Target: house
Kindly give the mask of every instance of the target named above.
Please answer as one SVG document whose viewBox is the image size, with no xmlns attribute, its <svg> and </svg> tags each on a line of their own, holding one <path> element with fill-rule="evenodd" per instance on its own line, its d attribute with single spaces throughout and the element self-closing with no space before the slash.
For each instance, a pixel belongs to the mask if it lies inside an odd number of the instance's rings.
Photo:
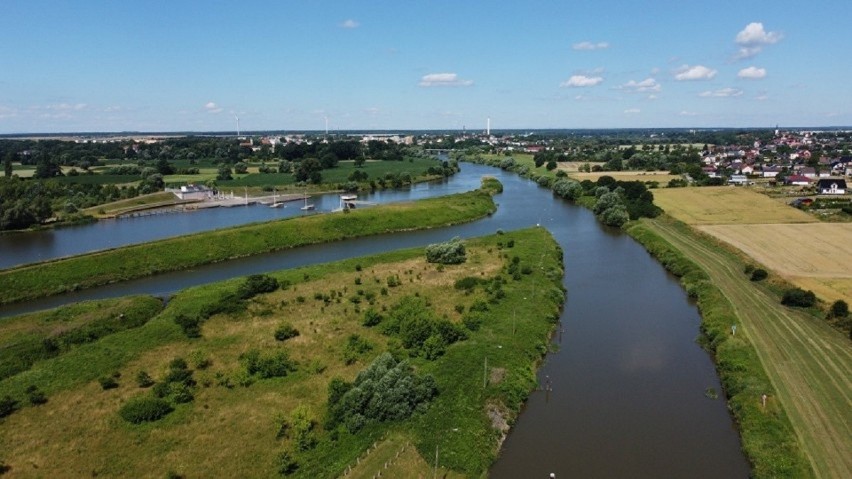
<svg viewBox="0 0 852 479">
<path fill-rule="evenodd" d="M 749 175 L 754 173 L 754 167 L 750 165 L 747 165 L 740 167 L 739 170 L 742 175 Z"/>
<path fill-rule="evenodd" d="M 847 186 L 844 179 L 837 179 L 831 178 L 829 179 L 820 179 L 817 183 L 817 187 L 819 194 L 840 195 L 845 195 Z"/>
<path fill-rule="evenodd" d="M 807 167 L 801 167 L 797 172 L 798 175 L 804 176 L 811 179 L 815 179 L 817 177 L 817 173 L 815 168 L 805 166 Z"/>
<path fill-rule="evenodd" d="M 203 200 L 213 196 L 213 191 L 205 186 L 190 184 L 188 185 L 181 186 L 179 190 L 170 190 L 173 194 L 182 200 Z"/>
<path fill-rule="evenodd" d="M 741 185 L 746 185 L 748 182 L 748 178 L 744 175 L 737 175 L 735 174 L 730 177 L 728 181 L 728 184 L 736 185 L 743 186 Z"/>
<path fill-rule="evenodd" d="M 811 178 L 803 175 L 791 175 L 785 178 L 785 184 L 789 185 L 804 186 L 809 186 L 811 183 Z"/>
<path fill-rule="evenodd" d="M 762 177 L 767 178 L 773 178 L 777 176 L 781 171 L 782 169 L 779 167 L 764 167 L 762 171 Z"/>
</svg>

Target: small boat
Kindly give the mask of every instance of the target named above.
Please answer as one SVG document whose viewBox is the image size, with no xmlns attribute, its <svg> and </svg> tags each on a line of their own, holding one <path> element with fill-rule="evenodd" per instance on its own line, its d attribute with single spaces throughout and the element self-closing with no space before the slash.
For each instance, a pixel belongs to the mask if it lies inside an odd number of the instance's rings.
<svg viewBox="0 0 852 479">
<path fill-rule="evenodd" d="M 315 206 L 314 204 L 309 204 L 308 201 L 309 196 L 308 196 L 306 192 L 305 191 L 304 200 L 304 205 L 300 209 L 304 211 L 312 210 L 316 207 Z"/>
<path fill-rule="evenodd" d="M 274 188 L 274 193 L 273 200 L 272 204 L 269 205 L 270 208 L 278 208 L 284 206 L 285 206 L 283 202 L 278 202 L 277 199 L 277 192 Z"/>
</svg>

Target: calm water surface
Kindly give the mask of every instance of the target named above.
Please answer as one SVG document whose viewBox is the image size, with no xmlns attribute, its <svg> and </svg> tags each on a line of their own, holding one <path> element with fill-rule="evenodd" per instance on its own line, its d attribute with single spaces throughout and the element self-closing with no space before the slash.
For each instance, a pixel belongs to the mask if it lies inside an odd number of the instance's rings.
<svg viewBox="0 0 852 479">
<path fill-rule="evenodd" d="M 444 183 L 417 186 L 409 192 L 381 192 L 364 200 L 379 202 L 425 197 L 475 189 L 484 173 L 498 177 L 504 185 L 504 193 L 495 197 L 500 207 L 495 215 L 470 224 L 441 229 L 358 239 L 291 250 L 202 267 L 0 309 L 3 316 L 79 300 L 136 293 L 167 294 L 189 286 L 237 276 L 358 256 L 405 247 L 419 246 L 457 236 L 470 237 L 539 224 L 551 231 L 564 250 L 567 300 L 555 340 L 558 351 L 548 355 L 539 373 L 540 384 L 551 383 L 552 392 L 534 391 L 514 427 L 489 475 L 495 478 L 546 478 L 551 471 L 560 478 L 612 478 L 747 477 L 749 471 L 723 400 L 706 399 L 704 392 L 709 386 L 721 391 L 710 357 L 695 344 L 700 317 L 677 282 L 634 241 L 622 233 L 601 227 L 590 212 L 554 198 L 549 191 L 513 174 L 482 166 L 464 164 L 462 173 Z M 17 243 L 22 258 L 47 258 L 114 246 L 296 213 L 295 205 L 287 211 L 260 206 L 213 210 L 115 221 L 24 236 L 2 237 L 3 241 Z M 330 196 L 317 205 L 329 210 L 337 206 L 337 196 Z"/>
</svg>

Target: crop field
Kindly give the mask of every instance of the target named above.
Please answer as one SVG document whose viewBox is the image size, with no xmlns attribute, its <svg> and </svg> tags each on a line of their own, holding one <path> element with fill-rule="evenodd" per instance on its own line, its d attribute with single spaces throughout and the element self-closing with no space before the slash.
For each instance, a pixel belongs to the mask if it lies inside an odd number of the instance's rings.
<svg viewBox="0 0 852 479">
<path fill-rule="evenodd" d="M 658 182 L 661 186 L 665 186 L 671 179 L 680 179 L 680 175 L 672 175 L 665 171 L 653 171 L 649 172 L 635 171 L 621 171 L 599 172 L 594 172 L 586 173 L 584 172 L 565 170 L 569 172 L 569 176 L 579 181 L 585 180 L 596 181 L 603 176 L 610 176 L 620 181 L 634 181 L 649 182 L 654 181 Z"/>
<path fill-rule="evenodd" d="M 699 187 L 658 189 L 654 191 L 655 203 L 671 216 L 690 225 L 751 224 L 803 223 L 812 223 L 818 221 L 806 213 L 772 199 L 759 193 L 740 187 L 722 186 L 724 187 Z"/>
<path fill-rule="evenodd" d="M 175 322 L 176 318 L 199 311 L 238 289 L 244 278 L 189 289 L 174 296 L 165 308 L 140 327 L 115 333 L 34 364 L 27 370 L 0 381 L 0 398 L 9 395 L 21 402 L 20 408 L 4 419 L 0 433 L 0 450 L 11 475 L 50 477 L 114 476 L 139 477 L 276 477 L 284 451 L 299 465 L 292 477 L 339 477 L 349 470 L 352 477 L 393 477 L 431 477 L 436 446 L 441 449 L 440 477 L 482 477 L 495 454 L 499 436 L 487 414 L 495 404 L 510 423 L 521 407 L 519 400 L 535 386 L 534 367 L 544 351 L 562 299 L 560 252 L 546 230 L 536 228 L 466 241 L 467 262 L 455 266 L 427 263 L 422 247 L 271 274 L 285 286 L 245 301 L 236 309 L 215 314 L 200 325 L 200 338 L 187 338 Z M 368 422 L 358 433 L 344 427 L 324 428 L 331 379 L 350 381 L 379 355 L 389 350 L 408 359 L 418 375 L 433 374 L 439 393 L 423 412 L 400 422 Z M 406 351 L 399 338 L 383 326 L 387 317 L 405 298 L 418 302 L 430 317 L 445 319 L 465 329 L 465 337 L 447 346 L 444 353 L 431 359 Z M 174 411 L 158 421 L 132 424 L 122 419 L 119 410 L 134 398 L 155 396 L 163 386 Z M 245 357 L 253 349 L 264 355 L 283 354 L 293 365 L 287 374 L 265 378 L 249 371 Z M 178 384 L 192 392 L 188 399 L 173 399 L 175 359 L 180 357 L 191 380 Z M 529 271 L 501 282 L 499 299 L 491 289 L 510 262 Z M 476 304 L 483 305 L 476 328 L 466 329 L 463 316 Z M 45 403 L 30 405 L 25 398 L 31 384 L 47 395 Z M 484 384 L 481 372 L 486 354 L 489 368 L 500 370 L 499 378 Z M 283 324 L 299 332 L 285 341 L 276 336 Z M 380 313 L 379 325 L 365 325 L 366 310 Z M 452 287 L 461 278 L 471 278 L 472 290 Z M 138 385 L 141 370 L 149 375 L 156 384 Z M 104 388 L 102 378 L 112 378 L 116 386 Z M 540 293 L 536 301 L 525 301 L 532 290 Z M 515 308 L 521 321 L 509 321 Z M 453 430 L 449 436 L 434 433 Z"/>
</svg>

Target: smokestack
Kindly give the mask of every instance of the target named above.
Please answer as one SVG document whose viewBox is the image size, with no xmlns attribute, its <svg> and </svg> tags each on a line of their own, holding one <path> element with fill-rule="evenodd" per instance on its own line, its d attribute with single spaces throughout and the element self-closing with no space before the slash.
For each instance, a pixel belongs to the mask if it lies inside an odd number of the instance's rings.
<svg viewBox="0 0 852 479">
<path fill-rule="evenodd" d="M 487 118 L 487 122 L 486 135 L 489 136 L 490 136 L 490 117 Z"/>
</svg>

